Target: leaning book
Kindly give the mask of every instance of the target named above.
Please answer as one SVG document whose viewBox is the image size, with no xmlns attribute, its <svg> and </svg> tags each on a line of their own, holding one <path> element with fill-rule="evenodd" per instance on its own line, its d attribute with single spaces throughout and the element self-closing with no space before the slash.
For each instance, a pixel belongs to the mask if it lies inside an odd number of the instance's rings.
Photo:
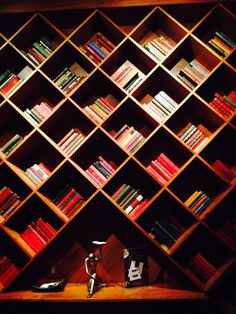
<svg viewBox="0 0 236 314">
<path fill-rule="evenodd" d="M 131 287 L 135 287 L 147 285 L 149 284 L 148 262 L 148 257 L 146 253 L 144 248 L 140 247 L 138 248 L 125 248 L 123 252 L 124 262 L 124 286 L 127 288 Z"/>
</svg>

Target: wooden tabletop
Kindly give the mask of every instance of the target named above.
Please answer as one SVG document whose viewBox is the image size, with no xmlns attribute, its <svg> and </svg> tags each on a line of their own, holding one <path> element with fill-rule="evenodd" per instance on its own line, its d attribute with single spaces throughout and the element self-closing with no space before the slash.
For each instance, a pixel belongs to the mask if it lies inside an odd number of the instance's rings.
<svg viewBox="0 0 236 314">
<path fill-rule="evenodd" d="M 87 288 L 86 284 L 67 284 L 63 292 L 54 292 L 46 293 L 32 292 L 31 290 L 8 292 L 0 294 L 0 301 L 15 302 L 25 301 L 30 302 L 51 302 L 55 301 L 68 302 L 114 301 L 152 301 L 165 300 L 163 301 L 190 300 L 206 300 L 207 298 L 202 292 L 168 288 L 159 286 L 147 286 L 131 288 L 124 288 L 123 284 L 111 284 L 106 287 L 102 288 L 93 295 L 92 298 L 87 299 Z"/>
</svg>

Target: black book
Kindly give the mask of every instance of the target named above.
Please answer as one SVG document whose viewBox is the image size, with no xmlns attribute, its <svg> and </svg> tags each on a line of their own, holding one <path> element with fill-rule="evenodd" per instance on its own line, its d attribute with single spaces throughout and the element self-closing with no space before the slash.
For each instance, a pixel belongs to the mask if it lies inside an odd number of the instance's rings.
<svg viewBox="0 0 236 314">
<path fill-rule="evenodd" d="M 124 286 L 127 288 L 131 287 L 135 287 L 147 285 L 149 284 L 148 260 L 148 256 L 143 247 L 138 247 L 140 248 L 128 248 L 124 249 L 123 253 L 124 261 Z"/>
</svg>

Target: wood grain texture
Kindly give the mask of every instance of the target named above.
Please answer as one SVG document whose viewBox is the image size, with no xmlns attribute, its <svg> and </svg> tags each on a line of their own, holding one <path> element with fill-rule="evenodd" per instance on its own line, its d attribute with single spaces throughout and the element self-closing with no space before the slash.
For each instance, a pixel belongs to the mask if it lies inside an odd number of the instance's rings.
<svg viewBox="0 0 236 314">
<path fill-rule="evenodd" d="M 46 1 L 42 0 L 35 1 L 31 0 L 19 1 L 21 0 L 2 0 L 0 3 L 0 13 L 8 12 L 28 12 L 39 11 L 60 10 L 75 9 L 94 8 L 98 8 L 127 6 L 140 6 L 155 5 L 176 4 L 177 1 L 172 0 L 162 0 L 158 1 L 152 0 L 139 1 L 133 0 L 120 1 L 112 0 L 90 0 L 84 1 L 70 0 L 66 1 L 62 0 L 50 0 Z M 178 1 L 179 4 L 188 3 L 213 3 L 218 1 L 212 0 L 194 0 L 190 1 L 182 0 Z M 220 2 L 225 2 L 224 0 Z"/>
<path fill-rule="evenodd" d="M 31 290 L 8 292 L 9 293 L 0 294 L 0 301 L 16 302 L 20 301 L 35 302 L 51 302 L 55 301 L 62 302 L 81 302 L 112 301 L 137 301 L 166 300 L 170 301 L 193 300 L 205 300 L 208 298 L 201 292 L 187 290 L 171 289 L 166 287 L 156 286 L 148 286 L 133 288 L 124 288 L 123 284 L 111 284 L 103 288 L 95 293 L 92 298 L 88 299 L 87 296 L 87 288 L 86 284 L 67 284 L 63 292 L 40 293 L 32 292 Z"/>
</svg>

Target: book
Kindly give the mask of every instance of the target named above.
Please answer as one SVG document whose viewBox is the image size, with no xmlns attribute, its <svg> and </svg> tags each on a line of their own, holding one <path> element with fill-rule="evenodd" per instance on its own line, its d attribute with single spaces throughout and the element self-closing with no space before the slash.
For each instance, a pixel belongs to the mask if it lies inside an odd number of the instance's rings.
<svg viewBox="0 0 236 314">
<path fill-rule="evenodd" d="M 129 216 L 133 219 L 135 219 L 138 214 L 139 214 L 149 201 L 149 199 L 145 198 L 145 199 L 143 198 L 133 209 L 130 213 Z"/>
<path fill-rule="evenodd" d="M 125 208 L 125 211 L 128 215 L 143 199 L 143 195 L 139 194 L 138 194 L 134 200 L 128 205 L 129 206 Z"/>
<path fill-rule="evenodd" d="M 148 285 L 149 283 L 149 278 L 148 257 L 144 247 L 139 247 L 137 248 L 126 248 L 123 250 L 124 268 L 124 284 L 125 288 L 128 288 L 141 286 Z"/>
</svg>

